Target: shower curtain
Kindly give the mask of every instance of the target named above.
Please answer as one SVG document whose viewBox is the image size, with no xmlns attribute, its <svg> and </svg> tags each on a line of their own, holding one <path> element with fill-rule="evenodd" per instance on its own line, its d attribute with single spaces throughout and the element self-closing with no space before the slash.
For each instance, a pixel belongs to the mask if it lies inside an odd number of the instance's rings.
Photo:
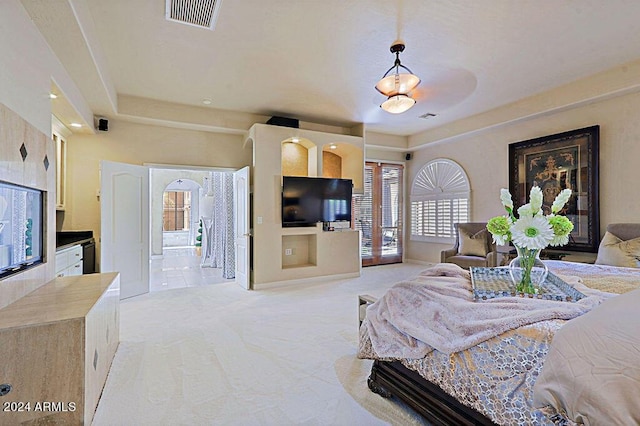
<svg viewBox="0 0 640 426">
<path fill-rule="evenodd" d="M 203 211 L 202 219 L 203 223 L 202 254 L 201 266 L 206 267 L 222 268 L 222 277 L 230 279 L 235 278 L 235 245 L 233 203 L 233 173 L 211 172 L 210 177 L 206 179 L 203 186 L 208 189 L 206 197 L 211 197 L 208 202 L 203 202 L 203 206 L 211 206 L 210 211 Z"/>
</svg>

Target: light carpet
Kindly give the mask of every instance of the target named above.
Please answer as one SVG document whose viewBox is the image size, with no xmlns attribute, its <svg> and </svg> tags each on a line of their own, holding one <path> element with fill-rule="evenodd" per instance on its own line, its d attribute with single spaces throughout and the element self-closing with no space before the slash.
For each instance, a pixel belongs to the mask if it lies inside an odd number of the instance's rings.
<svg viewBox="0 0 640 426">
<path fill-rule="evenodd" d="M 368 294 L 378 297 L 395 282 L 412 277 L 427 266 L 408 263 L 364 268 L 362 277 L 247 292 L 232 282 L 156 292 L 123 301 L 121 305 L 120 345 L 113 362 L 94 420 L 93 425 L 373 425 L 379 424 L 418 425 L 426 423 L 410 409 L 393 399 L 385 399 L 369 391 L 366 382 L 372 361 L 357 359 L 357 294 Z"/>
</svg>

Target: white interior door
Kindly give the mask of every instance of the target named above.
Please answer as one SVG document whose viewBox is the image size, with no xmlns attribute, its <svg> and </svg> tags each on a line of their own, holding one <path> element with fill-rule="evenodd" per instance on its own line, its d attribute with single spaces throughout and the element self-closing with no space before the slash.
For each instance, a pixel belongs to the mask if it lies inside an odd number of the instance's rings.
<svg viewBox="0 0 640 426">
<path fill-rule="evenodd" d="M 146 167 L 106 161 L 101 161 L 101 272 L 120 272 L 120 295 L 122 299 L 149 292 L 149 223 L 150 219 L 149 198 L 149 169 Z"/>
<path fill-rule="evenodd" d="M 242 287 L 246 289 L 250 289 L 250 220 L 249 197 L 250 187 L 249 166 L 239 170 L 234 173 L 234 229 L 236 238 L 235 245 L 235 266 L 236 264 L 235 278 L 236 282 Z"/>
</svg>

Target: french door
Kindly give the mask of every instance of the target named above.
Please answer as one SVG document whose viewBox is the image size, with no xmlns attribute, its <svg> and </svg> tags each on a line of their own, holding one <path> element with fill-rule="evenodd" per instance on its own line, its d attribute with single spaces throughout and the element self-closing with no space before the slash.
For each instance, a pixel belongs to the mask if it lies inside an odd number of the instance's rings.
<svg viewBox="0 0 640 426">
<path fill-rule="evenodd" d="M 403 176 L 403 166 L 398 164 L 366 162 L 365 169 L 364 194 L 354 196 L 354 208 L 355 228 L 362 231 L 362 242 L 361 246 L 362 266 L 368 266 L 402 262 L 402 246 Z"/>
</svg>

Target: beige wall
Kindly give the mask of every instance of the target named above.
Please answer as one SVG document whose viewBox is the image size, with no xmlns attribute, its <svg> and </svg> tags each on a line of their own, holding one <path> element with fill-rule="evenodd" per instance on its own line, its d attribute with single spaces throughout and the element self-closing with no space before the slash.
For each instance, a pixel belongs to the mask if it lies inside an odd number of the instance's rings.
<svg viewBox="0 0 640 426">
<path fill-rule="evenodd" d="M 365 157 L 367 161 L 385 161 L 397 163 L 405 163 L 405 153 L 403 152 L 386 150 L 378 149 L 367 147 Z"/>
<path fill-rule="evenodd" d="M 100 203 L 97 195 L 100 187 L 99 174 L 100 160 L 106 160 L 141 165 L 145 163 L 198 166 L 204 167 L 237 169 L 251 164 L 252 153 L 250 149 L 243 148 L 244 137 L 239 135 L 223 134 L 153 126 L 109 119 L 109 131 L 91 135 L 74 134 L 68 139 L 67 154 L 67 200 L 62 229 L 68 230 L 93 230 L 97 241 L 100 234 Z"/>
<path fill-rule="evenodd" d="M 414 157 L 407 165 L 407 195 L 415 175 L 425 163 L 436 158 L 449 158 L 459 163 L 468 175 L 471 187 L 472 221 L 484 221 L 503 212 L 499 199 L 499 188 L 508 188 L 508 145 L 512 143 L 594 125 L 600 125 L 600 163 L 599 172 L 600 194 L 600 235 L 602 235 L 607 224 L 615 222 L 640 222 L 640 199 L 637 195 L 636 183 L 640 181 L 640 168 L 637 160 L 640 156 L 640 122 L 636 119 L 640 108 L 640 94 L 632 94 L 606 100 L 589 105 L 483 131 L 470 135 L 457 137 L 446 142 L 428 145 L 423 149 L 414 152 Z M 406 258 L 427 261 L 439 261 L 440 251 L 450 245 L 416 242 L 406 238 Z"/>
<path fill-rule="evenodd" d="M 367 152 L 371 149 L 377 149 L 381 148 L 385 150 L 393 149 L 401 151 L 407 150 L 408 143 L 408 139 L 406 136 L 392 135 L 368 131 L 366 131 L 365 136 Z"/>
</svg>

